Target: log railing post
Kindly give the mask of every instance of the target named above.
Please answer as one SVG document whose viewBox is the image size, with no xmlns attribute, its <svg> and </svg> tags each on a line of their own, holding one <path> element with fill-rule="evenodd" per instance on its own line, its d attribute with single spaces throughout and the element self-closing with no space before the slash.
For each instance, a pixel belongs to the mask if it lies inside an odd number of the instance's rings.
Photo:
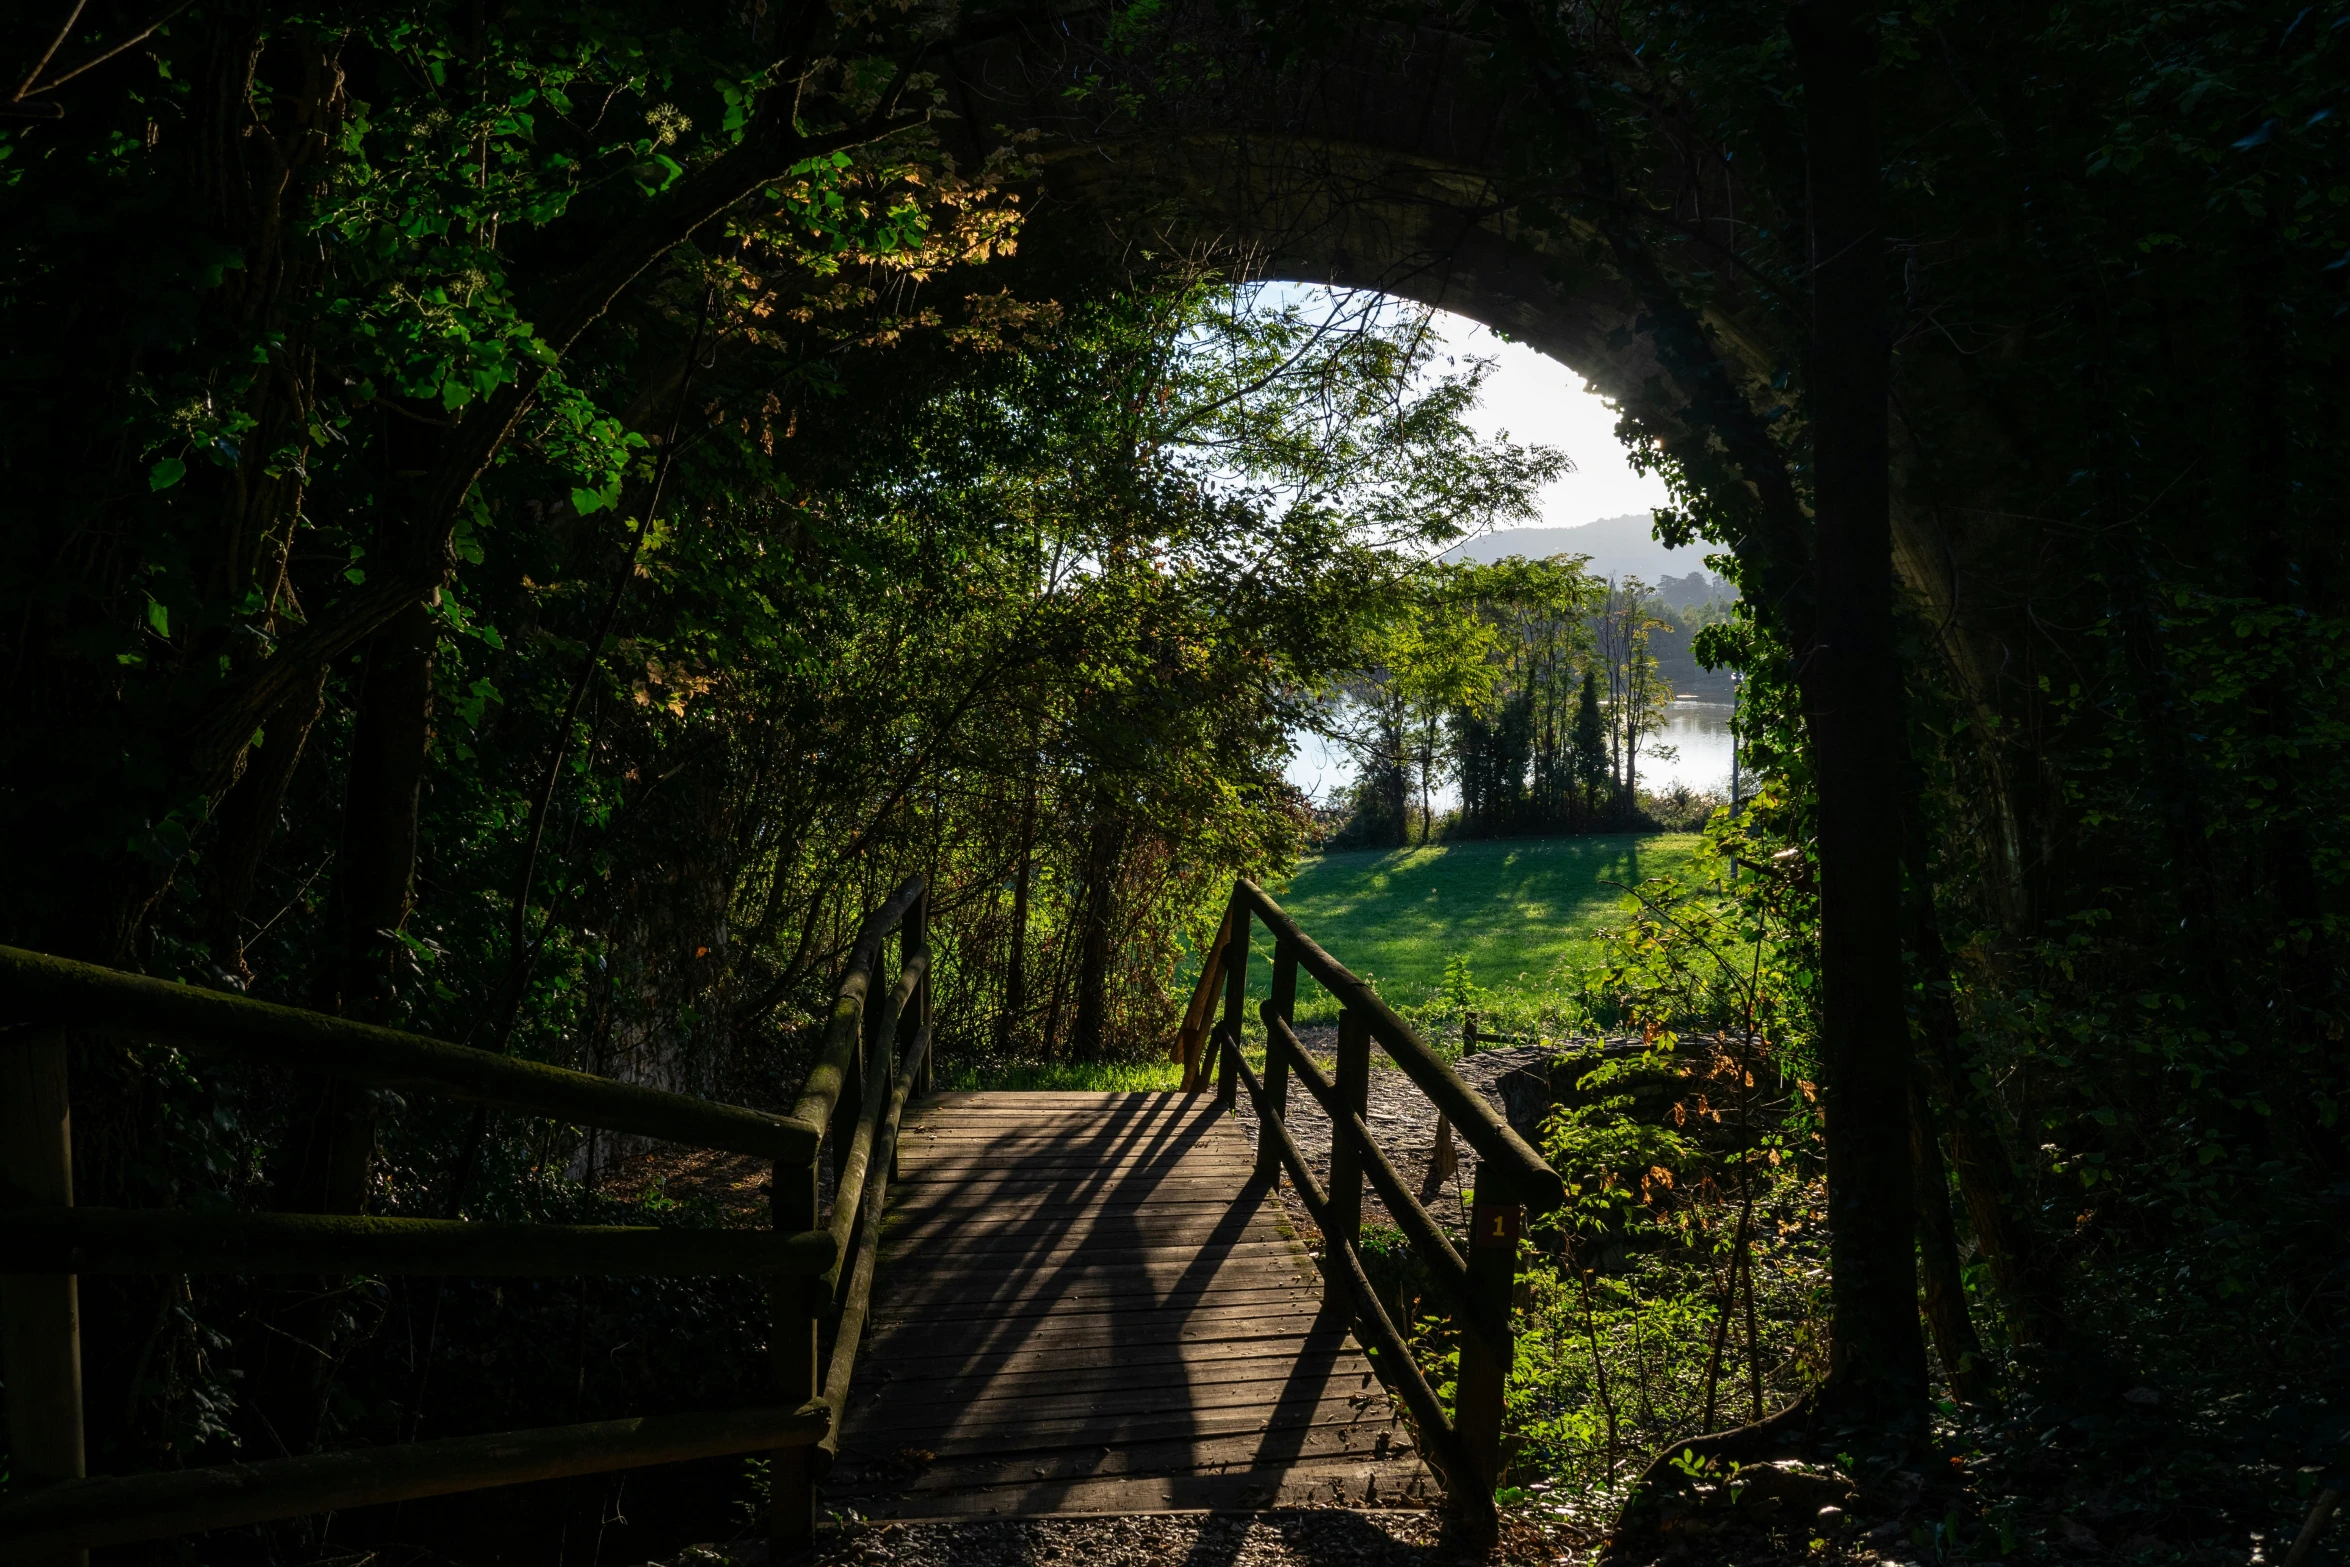
<svg viewBox="0 0 2350 1567">
<path fill-rule="evenodd" d="M 1230 912 L 1230 931 L 1225 956 L 1223 1027 L 1229 1037 L 1231 1050 L 1239 1051 L 1242 1044 L 1248 980 L 1249 944 L 1252 921 L 1247 906 L 1235 899 Z M 1220 1051 L 1216 1055 L 1219 1103 L 1229 1111 L 1235 1104 L 1238 1075 Z"/>
<path fill-rule="evenodd" d="M 885 932 L 875 949 L 871 976 L 860 1002 L 855 1043 L 830 1125 L 835 1184 L 837 1190 L 855 1131 L 863 1116 L 865 1083 L 877 1051 L 887 1048 L 876 1039 L 883 1008 L 876 1003 L 875 990 L 883 988 L 880 977 L 890 971 L 885 961 L 890 933 Z M 900 953 L 906 949 L 901 930 Z"/>
<path fill-rule="evenodd" d="M 1337 1107 L 1342 1114 L 1332 1116 L 1325 1242 L 1332 1259 L 1328 1282 L 1335 1299 L 1351 1306 L 1351 1298 L 1343 1282 L 1343 1265 L 1336 1262 L 1338 1248 L 1359 1252 L 1364 1177 L 1362 1156 L 1342 1116 L 1345 1111 L 1361 1117 L 1367 1113 L 1370 1035 L 1362 1017 L 1350 1009 L 1340 1015 L 1334 1082 Z"/>
<path fill-rule="evenodd" d="M 38 1486 L 83 1478 L 85 1462 L 77 1279 L 72 1275 L 0 1275 L 0 1374 L 6 1378 L 10 1447 L 19 1485 Z M 24 1042 L 0 1044 L 0 1205 L 23 1210 L 72 1207 L 72 1156 L 67 1046 L 63 1030 L 45 1030 Z M 86 1562 L 86 1551 L 64 1551 L 46 1559 L 53 1564 Z"/>
<path fill-rule="evenodd" d="M 1271 992 L 1265 1006 L 1265 1017 L 1293 1025 L 1298 968 L 1295 943 L 1285 938 L 1276 939 Z M 1268 1020 L 1266 1066 L 1263 1080 L 1268 1114 L 1285 1117 L 1290 1074 L 1288 1054 Z M 1256 1169 L 1257 1177 L 1270 1183 L 1278 1180 L 1280 1172 L 1279 1141 L 1260 1125 Z"/>
<path fill-rule="evenodd" d="M 1469 1306 L 1475 1331 L 1461 1334 L 1460 1363 L 1455 1420 L 1468 1456 L 1479 1472 L 1479 1482 L 1489 1494 L 1499 1486 L 1501 1475 L 1500 1443 L 1511 1342 L 1510 1322 L 1524 1210 L 1502 1172 L 1489 1162 L 1481 1162 L 1475 1171 L 1470 1248 L 1467 1259 Z"/>
<path fill-rule="evenodd" d="M 927 883 L 925 890 L 909 910 L 904 924 L 903 951 L 908 954 L 926 949 L 929 944 Z M 931 1024 L 931 970 L 927 968 L 918 983 L 909 1024 L 900 1030 L 915 1038 Z M 930 1052 L 926 1051 L 918 1068 L 912 1096 L 921 1097 L 930 1093 L 931 1069 Z"/>
<path fill-rule="evenodd" d="M 1181 1092 L 1195 1092 L 1203 1063 L 1202 1041 L 1214 1033 L 1214 1013 L 1222 983 L 1225 946 L 1238 905 L 1237 899 L 1229 904 L 1209 945 L 1192 996 L 1176 1039 L 1173 1056 L 1181 1068 Z"/>
<path fill-rule="evenodd" d="M 817 1316 L 812 1308 L 820 1286 L 813 1280 L 785 1276 L 774 1281 L 774 1365 L 779 1401 L 786 1407 L 798 1407 L 822 1395 Z M 814 1539 L 817 1504 L 809 1447 L 798 1446 L 769 1453 L 771 1492 L 770 1558 L 776 1562 L 805 1547 Z M 813 1155 L 802 1164 L 777 1163 L 772 1171 L 771 1220 L 776 1231 L 795 1234 L 818 1229 L 818 1164 Z"/>
</svg>

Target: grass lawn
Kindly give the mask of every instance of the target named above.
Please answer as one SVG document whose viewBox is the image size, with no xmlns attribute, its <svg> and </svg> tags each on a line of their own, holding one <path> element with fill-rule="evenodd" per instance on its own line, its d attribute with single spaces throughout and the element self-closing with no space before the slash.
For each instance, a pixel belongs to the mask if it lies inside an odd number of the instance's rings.
<svg viewBox="0 0 2350 1567">
<path fill-rule="evenodd" d="M 1181 1088 L 1181 1066 L 1173 1061 L 1159 1060 L 1136 1063 L 1075 1062 L 982 1064 L 940 1062 L 936 1083 L 938 1089 L 1034 1092 L 1174 1092 Z"/>
<path fill-rule="evenodd" d="M 1684 867 L 1702 840 L 1695 834 L 1629 834 L 1462 842 L 1415 849 L 1354 851 L 1310 858 L 1273 896 L 1316 941 L 1397 1007 L 1418 1007 L 1438 995 L 1448 958 L 1464 953 L 1476 985 L 1500 998 L 1545 990 L 1554 971 L 1597 961 L 1597 931 L 1624 918 L 1624 887 Z M 941 1087 L 1036 1090 L 1174 1090 L 1181 1074 L 1172 1062 L 1128 1064 L 1044 1063 L 941 1066 Z M 1297 1010 L 1300 1021 L 1334 1022 L 1337 1004 L 1316 984 L 1302 976 Z M 1252 935 L 1251 996 L 1269 993 L 1272 943 L 1260 925 Z M 1197 970 L 1188 963 L 1178 980 L 1187 999 Z"/>
<path fill-rule="evenodd" d="M 1276 898 L 1309 935 L 1357 975 L 1373 982 L 1392 1006 L 1419 1005 L 1437 994 L 1448 958 L 1465 953 L 1476 983 L 1491 991 L 1540 988 L 1554 968 L 1577 968 L 1596 957 L 1595 931 L 1622 918 L 1623 887 L 1683 867 L 1701 841 L 1695 834 L 1628 834 L 1460 842 L 1419 848 L 1326 854 L 1306 861 Z M 1251 995 L 1265 995 L 1270 981 L 1270 942 L 1260 925 L 1252 937 Z M 1301 982 L 1298 1010 L 1301 1019 L 1335 1018 L 1335 1004 L 1311 979 Z"/>
</svg>

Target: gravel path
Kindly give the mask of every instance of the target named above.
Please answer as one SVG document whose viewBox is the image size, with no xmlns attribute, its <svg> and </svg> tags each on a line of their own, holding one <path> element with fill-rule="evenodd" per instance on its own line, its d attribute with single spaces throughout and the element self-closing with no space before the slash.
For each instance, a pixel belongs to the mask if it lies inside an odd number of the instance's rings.
<svg viewBox="0 0 2350 1567">
<path fill-rule="evenodd" d="M 1166 1513 L 978 1522 L 854 1524 L 789 1567 L 1356 1567 L 1452 1567 L 1473 1562 L 1498 1567 L 1544 1567 L 1585 1559 L 1595 1541 L 1543 1528 L 1517 1516 L 1505 1517 L 1501 1546 L 1488 1554 L 1468 1546 L 1438 1513 L 1332 1509 L 1286 1509 L 1255 1514 Z M 751 1543 L 729 1550 L 703 1549 L 684 1553 L 671 1567 L 767 1567 L 763 1544 Z"/>
<path fill-rule="evenodd" d="M 1468 1222 L 1461 1191 L 1474 1181 L 1475 1154 L 1454 1134 L 1456 1172 L 1437 1181 L 1429 1179 L 1436 1150 L 1437 1111 L 1416 1085 L 1375 1049 L 1367 1094 L 1367 1119 L 1379 1144 L 1401 1176 L 1440 1222 L 1465 1233 Z M 1533 1143 L 1549 1103 L 1548 1061 L 1567 1047 L 1555 1043 L 1494 1048 L 1454 1062 L 1454 1071 Z M 1309 1092 L 1293 1081 L 1288 1094 L 1285 1122 L 1319 1181 L 1328 1182 L 1331 1123 Z M 1301 1026 L 1300 1043 L 1326 1067 L 1336 1050 L 1335 1025 Z M 1301 1199 L 1285 1175 L 1280 1194 L 1288 1214 L 1307 1236 L 1316 1232 Z M 1238 1095 L 1237 1120 L 1254 1147 L 1260 1128 L 1246 1091 Z M 1366 1184 L 1363 1213 L 1366 1224 L 1393 1222 L 1375 1190 Z"/>
</svg>

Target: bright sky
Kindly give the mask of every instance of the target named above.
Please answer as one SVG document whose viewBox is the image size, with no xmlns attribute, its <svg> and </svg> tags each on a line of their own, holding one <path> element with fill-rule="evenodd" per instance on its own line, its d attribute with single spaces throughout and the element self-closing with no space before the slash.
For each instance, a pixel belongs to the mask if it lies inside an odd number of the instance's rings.
<svg viewBox="0 0 2350 1567">
<path fill-rule="evenodd" d="M 1670 501 L 1662 479 L 1635 474 L 1614 434 L 1616 414 L 1573 370 L 1523 344 L 1499 340 L 1490 330 L 1462 316 L 1439 311 L 1434 319 L 1452 355 L 1498 360 L 1472 422 L 1484 434 L 1506 431 L 1514 441 L 1552 445 L 1566 452 L 1576 468 L 1543 492 L 1541 526 L 1565 527 L 1653 509 Z"/>
<path fill-rule="evenodd" d="M 1434 321 L 1450 355 L 1497 360 L 1471 422 L 1484 435 L 1506 432 L 1514 441 L 1552 445 L 1566 452 L 1576 469 L 1547 488 L 1541 498 L 1540 526 L 1567 527 L 1665 506 L 1669 499 L 1661 479 L 1635 474 L 1613 432 L 1617 415 L 1573 370 L 1523 344 L 1503 341 L 1482 325 L 1450 312 L 1437 312 Z M 1286 770 L 1291 781 L 1322 798 L 1353 775 L 1352 759 L 1311 735 L 1298 734 L 1298 748 Z M 1310 302 L 1328 291 L 1304 285 L 1285 285 Z"/>
</svg>

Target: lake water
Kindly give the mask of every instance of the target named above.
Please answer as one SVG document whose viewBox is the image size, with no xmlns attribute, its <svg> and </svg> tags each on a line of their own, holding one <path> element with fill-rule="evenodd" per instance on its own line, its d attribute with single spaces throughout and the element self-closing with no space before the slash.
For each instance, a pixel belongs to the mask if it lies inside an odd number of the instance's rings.
<svg viewBox="0 0 2350 1567">
<path fill-rule="evenodd" d="M 1715 790 L 1727 795 L 1731 772 L 1730 702 L 1680 699 L 1667 706 L 1663 731 L 1648 738 L 1638 767 L 1643 786 L 1657 790 L 1681 782 L 1693 790 Z M 1291 781 L 1321 801 L 1329 801 L 1353 778 L 1354 766 L 1350 753 L 1308 732 L 1292 735 L 1296 749 L 1286 773 Z M 1448 787 L 1434 797 L 1439 811 L 1457 804 L 1457 791 Z M 1649 753 L 1664 746 L 1676 753 L 1671 760 Z"/>
<path fill-rule="evenodd" d="M 1672 761 L 1644 753 L 1639 764 L 1640 781 L 1649 788 L 1666 788 L 1679 782 L 1694 790 L 1715 790 L 1727 796 L 1732 768 L 1731 703 L 1679 699 L 1667 707 L 1663 732 L 1649 738 L 1643 752 L 1665 746 L 1677 753 Z"/>
</svg>

